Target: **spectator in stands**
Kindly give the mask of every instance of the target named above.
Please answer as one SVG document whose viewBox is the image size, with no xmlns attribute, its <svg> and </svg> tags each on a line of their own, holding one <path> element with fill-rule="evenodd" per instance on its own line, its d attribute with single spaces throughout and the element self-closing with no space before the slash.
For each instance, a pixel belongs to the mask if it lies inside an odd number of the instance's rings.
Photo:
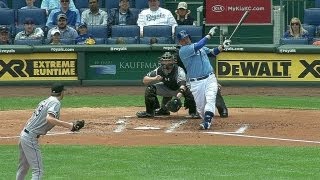
<svg viewBox="0 0 320 180">
<path fill-rule="evenodd" d="M 153 25 L 167 25 L 172 26 L 172 32 L 174 35 L 174 30 L 176 25 L 177 27 L 177 23 L 174 17 L 170 11 L 166 9 L 160 7 L 160 1 L 158 0 L 148 0 L 149 9 L 143 9 L 139 15 L 137 22 L 137 25 L 140 26 L 140 34 L 143 38 L 143 28 L 144 26 Z"/>
<path fill-rule="evenodd" d="M 118 37 L 115 42 L 115 44 L 126 44 L 126 42 L 124 38 L 122 37 Z"/>
<path fill-rule="evenodd" d="M 25 0 L 27 5 L 28 6 L 21 7 L 21 9 L 38 9 L 39 7 L 34 6 L 34 4 L 35 0 Z"/>
<path fill-rule="evenodd" d="M 68 19 L 67 23 L 69 26 L 76 27 L 80 24 L 80 15 L 78 10 L 76 9 L 72 10 L 69 8 L 70 0 L 60 0 L 61 9 L 55 9 L 51 11 L 47 20 L 46 26 L 47 26 L 50 28 L 57 24 L 56 23 L 57 16 L 62 13 L 66 15 Z"/>
<path fill-rule="evenodd" d="M 150 37 L 150 45 L 155 44 L 159 43 L 158 42 L 158 39 L 156 37 L 152 37 L 151 39 Z"/>
<path fill-rule="evenodd" d="M 8 8 L 7 4 L 1 1 L 0 2 L 0 8 Z"/>
<path fill-rule="evenodd" d="M 290 28 L 289 30 L 285 32 L 283 37 L 286 38 L 308 38 L 310 40 L 311 38 L 307 30 L 305 30 L 302 26 L 300 19 L 296 17 L 293 17 L 290 22 Z"/>
<path fill-rule="evenodd" d="M 9 29 L 7 26 L 2 25 L 1 27 L 0 25 L 0 45 L 7 45 L 11 44 Z"/>
<path fill-rule="evenodd" d="M 49 15 L 52 10 L 56 9 L 60 9 L 61 7 L 60 0 L 42 0 L 41 5 L 41 9 L 46 9 L 47 15 Z M 70 0 L 70 2 L 69 6 L 71 10 L 75 10 L 76 8 L 74 3 L 73 0 Z"/>
<path fill-rule="evenodd" d="M 57 29 L 53 29 L 51 32 L 51 38 L 49 44 L 52 45 L 62 45 L 61 41 L 60 40 L 60 36 L 61 34 L 59 30 Z"/>
<path fill-rule="evenodd" d="M 26 18 L 24 22 L 24 30 L 20 32 L 15 36 L 15 40 L 32 39 L 42 39 L 44 37 L 44 33 L 42 29 L 39 27 L 35 27 L 35 24 L 33 19 L 31 18 Z"/>
<path fill-rule="evenodd" d="M 81 23 L 78 28 L 78 34 L 79 34 L 77 38 L 75 39 L 75 43 L 79 45 L 87 44 L 90 45 L 95 44 L 95 40 L 93 35 L 88 33 L 87 25 L 85 23 Z"/>
<path fill-rule="evenodd" d="M 108 17 L 108 13 L 103 10 L 99 8 L 99 0 L 88 0 L 89 4 L 89 9 L 86 10 L 82 12 L 81 17 L 81 23 L 85 23 L 88 25 L 107 25 Z"/>
<path fill-rule="evenodd" d="M 191 12 L 192 11 L 188 10 L 187 3 L 185 2 L 180 2 L 177 7 L 176 11 L 175 12 L 177 17 L 176 20 L 178 25 L 194 25 L 194 19 L 191 15 L 190 16 Z"/>
<path fill-rule="evenodd" d="M 67 16 L 64 14 L 59 14 L 57 18 L 57 26 L 54 27 L 49 30 L 48 33 L 50 35 L 52 31 L 56 29 L 60 31 L 61 40 L 62 39 L 70 39 L 74 40 L 76 39 L 78 35 L 77 31 L 73 28 L 67 25 Z M 48 38 L 50 38 L 49 36 Z"/>
</svg>

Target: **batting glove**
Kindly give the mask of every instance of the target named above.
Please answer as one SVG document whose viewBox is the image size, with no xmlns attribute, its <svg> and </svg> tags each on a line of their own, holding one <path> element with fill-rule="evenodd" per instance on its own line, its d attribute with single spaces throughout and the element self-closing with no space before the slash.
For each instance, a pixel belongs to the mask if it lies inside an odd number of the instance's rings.
<svg viewBox="0 0 320 180">
<path fill-rule="evenodd" d="M 223 48 L 229 48 L 231 44 L 231 40 L 230 39 L 226 39 L 223 43 Z"/>
<path fill-rule="evenodd" d="M 215 27 L 212 27 L 209 31 L 208 35 L 212 38 L 216 32 L 215 32 L 217 28 L 218 27 L 213 26 Z"/>
</svg>

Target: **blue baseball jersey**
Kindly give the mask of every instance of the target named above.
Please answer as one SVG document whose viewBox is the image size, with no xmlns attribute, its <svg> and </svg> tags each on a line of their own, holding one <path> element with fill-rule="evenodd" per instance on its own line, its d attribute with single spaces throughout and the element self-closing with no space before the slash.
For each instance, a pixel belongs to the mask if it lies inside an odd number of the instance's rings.
<svg viewBox="0 0 320 180">
<path fill-rule="evenodd" d="M 191 44 L 189 44 L 181 47 L 179 51 L 179 55 L 186 69 L 188 78 L 195 78 L 205 76 L 213 72 L 213 69 L 210 63 L 210 61 L 207 55 L 208 54 L 210 53 L 210 49 L 206 47 L 203 47 L 197 51 L 194 49 L 195 43 Z"/>
</svg>

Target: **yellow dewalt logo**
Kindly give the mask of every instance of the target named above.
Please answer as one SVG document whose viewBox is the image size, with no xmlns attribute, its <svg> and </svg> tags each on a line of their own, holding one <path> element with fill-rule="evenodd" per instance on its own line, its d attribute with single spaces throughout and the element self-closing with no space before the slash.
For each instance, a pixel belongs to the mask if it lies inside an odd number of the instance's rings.
<svg viewBox="0 0 320 180">
<path fill-rule="evenodd" d="M 289 73 L 289 69 L 291 66 L 291 60 L 219 60 L 217 64 L 217 73 L 219 77 L 228 78 L 290 78 L 291 76 Z"/>
</svg>

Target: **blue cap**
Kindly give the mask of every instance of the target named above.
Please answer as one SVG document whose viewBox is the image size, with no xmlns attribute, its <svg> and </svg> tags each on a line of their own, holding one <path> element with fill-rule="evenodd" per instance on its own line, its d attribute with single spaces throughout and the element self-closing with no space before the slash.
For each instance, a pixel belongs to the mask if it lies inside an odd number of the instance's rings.
<svg viewBox="0 0 320 180">
<path fill-rule="evenodd" d="M 84 23 L 80 23 L 78 27 L 81 28 L 79 27 L 83 27 L 87 28 L 87 24 L 83 22 Z"/>
<path fill-rule="evenodd" d="M 181 30 L 177 35 L 177 37 L 178 41 L 179 41 L 187 37 L 191 38 L 189 34 L 188 34 L 186 30 Z"/>
</svg>

